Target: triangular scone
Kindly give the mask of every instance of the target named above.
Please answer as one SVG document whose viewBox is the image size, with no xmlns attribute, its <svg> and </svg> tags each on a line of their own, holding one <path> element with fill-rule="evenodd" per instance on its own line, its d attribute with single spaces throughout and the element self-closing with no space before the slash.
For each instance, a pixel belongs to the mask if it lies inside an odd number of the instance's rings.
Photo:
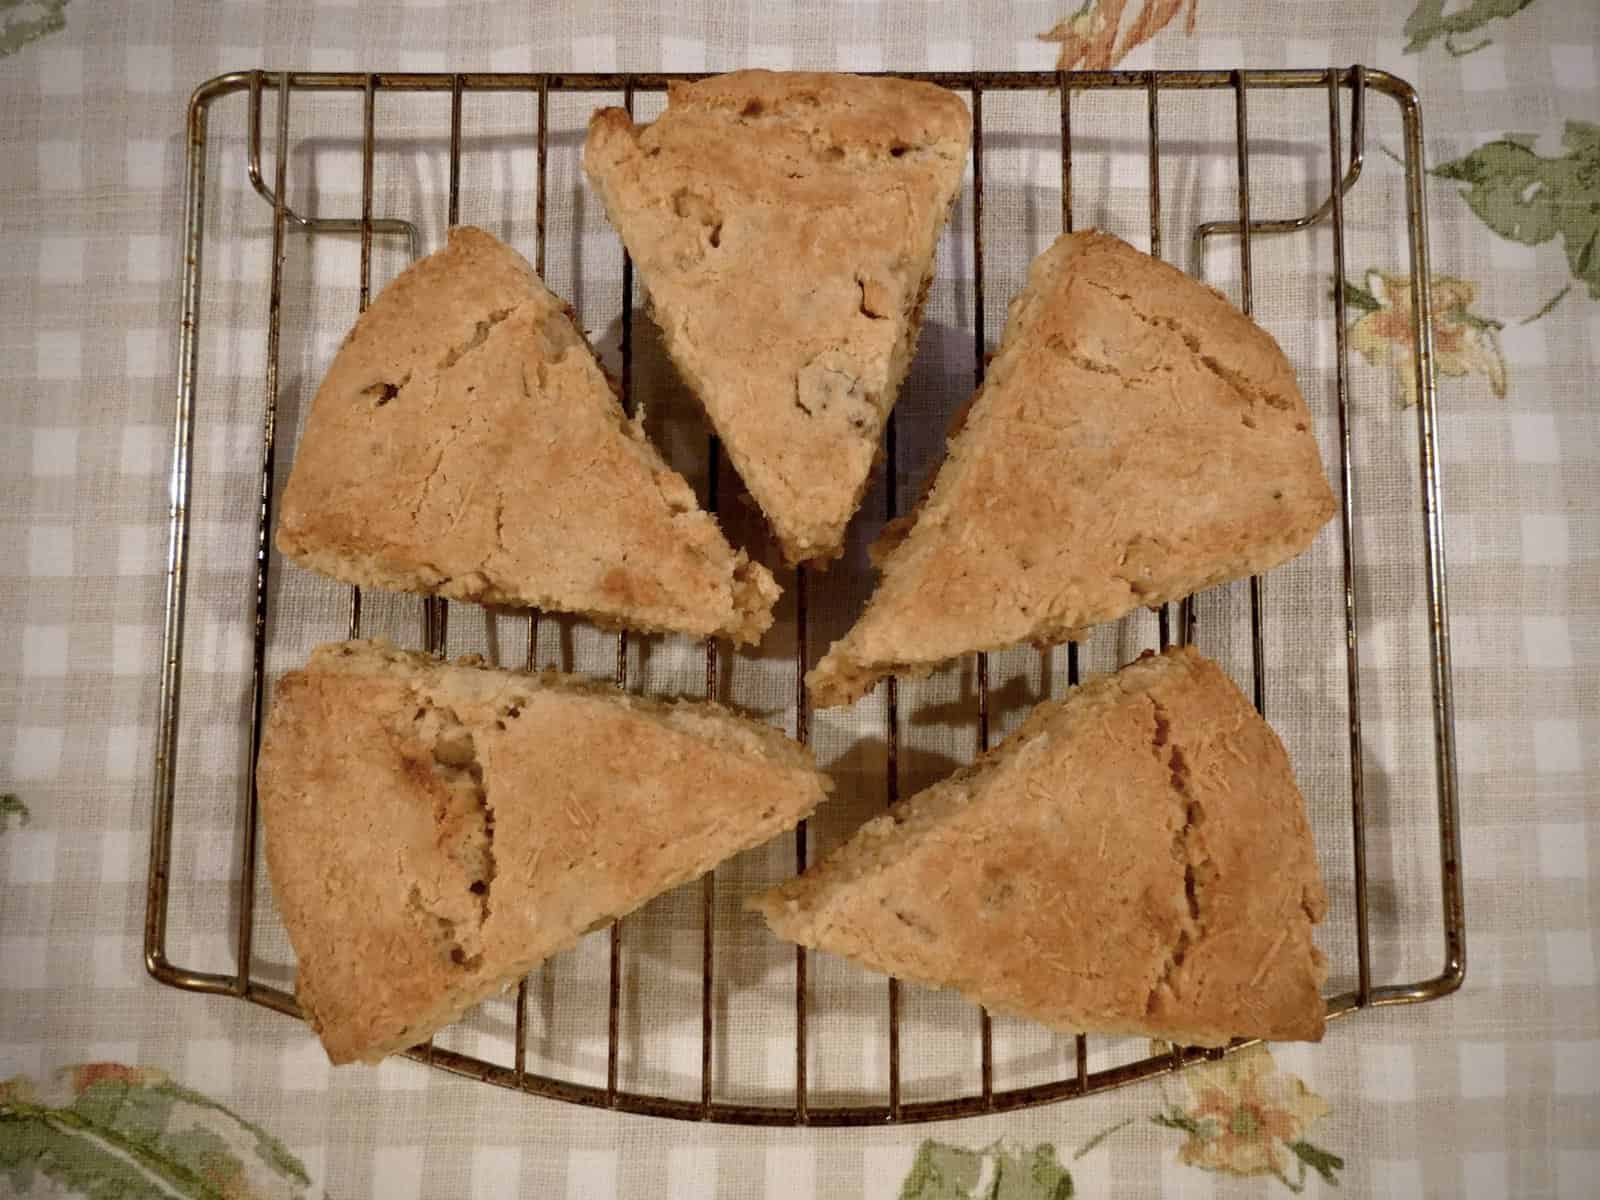
<svg viewBox="0 0 1600 1200">
<path fill-rule="evenodd" d="M 1219 1045 L 1236 1036 L 1315 1041 L 1323 1034 L 1325 961 L 1311 939 L 1327 903 L 1303 803 L 1279 739 L 1217 665 L 1189 648 L 1174 648 L 1038 706 L 1018 731 L 978 762 L 873 820 L 819 867 L 751 901 L 779 935 L 909 980 L 957 989 L 978 1003 L 1061 1030 L 1146 1035 L 1186 1044 Z"/>
<path fill-rule="evenodd" d="M 515 251 L 479 229 L 460 227 L 450 231 L 448 246 L 402 273 L 356 322 L 316 395 L 282 502 L 277 548 L 303 565 L 349 583 L 507 605 L 581 613 L 610 625 L 757 641 L 770 624 L 778 589 L 767 569 L 730 548 L 713 518 L 699 509 L 692 491 L 627 416 L 568 310 Z"/>
<path fill-rule="evenodd" d="M 965 653 L 1075 638 L 1092 625 L 1282 563 L 1305 549 L 1336 509 L 1293 370 L 1274 340 L 1213 290 L 1107 234 L 1088 232 L 1063 236 L 1032 264 L 1026 288 L 1011 304 L 1001 348 L 949 445 L 948 455 L 910 525 L 891 531 L 879 548 L 880 582 L 863 615 L 808 676 L 813 700 L 820 705 L 848 704 L 888 673 L 921 674 Z"/>
<path fill-rule="evenodd" d="M 333 1062 L 371 1061 L 419 1042 L 596 927 L 796 825 L 824 798 L 830 786 L 803 747 L 776 731 L 710 703 L 651 701 L 553 672 L 534 675 L 445 663 L 377 641 L 327 644 L 277 686 L 257 768 L 269 868 L 280 910 L 298 958 L 297 995 Z"/>
<path fill-rule="evenodd" d="M 601 109 L 591 118 L 583 165 L 638 268 L 669 353 L 700 401 L 790 562 L 835 558 L 867 482 L 885 422 L 914 352 L 940 231 L 959 189 L 970 138 L 970 115 L 959 97 L 931 84 L 884 78 L 752 70 L 670 87 L 667 110 L 653 123 L 639 128 L 622 109 Z"/>
</svg>

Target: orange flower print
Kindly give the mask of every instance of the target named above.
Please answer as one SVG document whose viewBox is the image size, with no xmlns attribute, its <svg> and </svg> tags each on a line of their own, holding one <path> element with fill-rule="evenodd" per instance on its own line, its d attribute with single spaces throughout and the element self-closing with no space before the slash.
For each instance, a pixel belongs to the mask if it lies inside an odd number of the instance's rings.
<svg viewBox="0 0 1600 1200">
<path fill-rule="evenodd" d="M 131 1067 L 111 1062 L 82 1063 L 70 1069 L 71 1087 L 73 1094 L 81 1094 L 98 1083 L 110 1081 L 137 1087 L 164 1077 L 148 1068 Z"/>
<path fill-rule="evenodd" d="M 1293 1191 L 1302 1190 L 1309 1167 L 1334 1185 L 1344 1160 L 1307 1142 L 1304 1135 L 1311 1125 L 1329 1112 L 1329 1105 L 1295 1076 L 1279 1073 L 1267 1048 L 1259 1043 L 1216 1061 L 1208 1061 L 1188 1068 L 1183 1074 L 1189 1102 L 1172 1105 L 1152 1119 L 1160 1125 L 1181 1130 L 1189 1136 L 1179 1150 L 1180 1162 L 1207 1170 L 1241 1176 L 1273 1175 Z"/>
<path fill-rule="evenodd" d="M 1112 68 L 1133 50 L 1162 31 L 1187 7 L 1185 34 L 1194 33 L 1198 0 L 1146 0 L 1125 32 L 1120 27 L 1129 0 L 1086 0 L 1079 10 L 1040 36 L 1040 40 L 1060 42 L 1062 47 L 1058 56 L 1058 68 L 1062 70 L 1082 69 L 1103 70 Z"/>
<path fill-rule="evenodd" d="M 1507 372 L 1499 338 L 1502 323 L 1469 311 L 1477 295 L 1476 285 L 1463 279 L 1443 275 L 1432 277 L 1432 326 L 1437 376 L 1459 378 L 1478 372 L 1486 377 L 1494 396 L 1504 398 L 1507 388 Z M 1365 288 L 1346 282 L 1344 287 L 1347 304 L 1361 313 L 1351 327 L 1351 342 L 1373 366 L 1391 365 L 1402 386 L 1406 406 L 1417 402 L 1415 371 L 1411 339 L 1413 288 L 1411 277 L 1370 270 L 1365 275 Z"/>
</svg>

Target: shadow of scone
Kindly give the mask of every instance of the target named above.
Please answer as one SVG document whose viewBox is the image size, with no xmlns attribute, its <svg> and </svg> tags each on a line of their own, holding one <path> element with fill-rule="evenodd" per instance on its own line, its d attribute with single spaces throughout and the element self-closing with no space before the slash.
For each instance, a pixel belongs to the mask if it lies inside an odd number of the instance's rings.
<svg viewBox="0 0 1600 1200">
<path fill-rule="evenodd" d="M 1323 1032 L 1325 961 L 1311 939 L 1327 903 L 1305 809 L 1282 744 L 1220 667 L 1186 646 L 1140 660 L 1036 708 L 1018 731 L 980 760 L 863 827 L 850 842 L 809 872 L 751 901 L 779 935 L 904 979 L 959 990 L 975 1002 L 1067 1032 L 1138 1034 L 1190 1045 L 1223 1045 L 1235 1036 L 1318 1041 Z"/>
<path fill-rule="evenodd" d="M 708 703 L 650 701 L 552 672 L 533 675 L 440 661 L 379 642 L 346 642 L 320 647 L 306 668 L 282 679 L 267 723 L 258 770 L 269 871 L 298 962 L 297 994 L 333 1062 L 371 1061 L 414 1044 L 603 923 L 798 824 L 831 790 L 805 749 L 775 730 Z"/>
<path fill-rule="evenodd" d="M 973 652 L 1071 640 L 1093 625 L 1282 563 L 1304 550 L 1336 510 L 1304 403 L 1288 361 L 1272 337 L 1205 285 L 1101 232 L 1066 234 L 1032 264 L 1026 289 L 1012 302 L 1002 345 L 969 409 L 957 419 L 947 458 L 914 515 L 886 531 L 876 550 L 882 580 L 861 618 L 807 677 L 817 704 L 849 704 L 886 674 L 925 674 L 939 663 Z"/>
</svg>

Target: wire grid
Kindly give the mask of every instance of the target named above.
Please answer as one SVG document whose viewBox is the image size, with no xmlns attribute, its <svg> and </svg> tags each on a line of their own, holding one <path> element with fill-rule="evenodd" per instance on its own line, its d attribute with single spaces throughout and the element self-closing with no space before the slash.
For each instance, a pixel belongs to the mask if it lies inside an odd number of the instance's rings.
<svg viewBox="0 0 1600 1200">
<path fill-rule="evenodd" d="M 1243 311 L 1252 308 L 1251 235 L 1297 232 L 1326 221 L 1331 225 L 1335 279 L 1345 279 L 1344 197 L 1363 169 L 1366 99 L 1373 90 L 1394 99 L 1402 115 L 1408 252 L 1415 291 L 1410 333 L 1418 397 L 1417 414 L 1442 896 L 1444 964 L 1439 974 L 1413 983 L 1373 986 L 1369 938 L 1351 450 L 1345 296 L 1334 288 L 1342 550 L 1357 968 L 1357 987 L 1326 999 L 1330 1020 L 1366 1007 L 1432 1000 L 1458 989 L 1465 975 L 1464 919 L 1459 862 L 1448 629 L 1436 465 L 1432 330 L 1418 98 L 1408 83 L 1358 66 L 1343 70 L 905 73 L 970 95 L 972 118 L 974 379 L 981 384 L 985 365 L 983 233 L 984 95 L 991 92 L 1055 91 L 1060 103 L 1061 228 L 1072 230 L 1072 103 L 1086 91 L 1141 91 L 1146 99 L 1151 254 L 1160 258 L 1160 96 L 1168 90 L 1227 90 L 1234 101 L 1237 217 L 1196 227 L 1196 250 L 1213 235 L 1239 238 Z M 544 274 L 550 94 L 557 92 L 620 92 L 631 115 L 636 94 L 701 76 L 657 74 L 434 74 L 257 72 L 221 75 L 196 89 L 189 110 L 185 239 L 160 726 L 157 743 L 145 950 L 147 968 L 162 983 L 189 990 L 236 996 L 289 1015 L 302 1015 L 292 994 L 251 977 L 258 805 L 253 771 L 246 786 L 236 970 L 230 974 L 185 968 L 170 961 L 167 940 L 183 634 L 206 182 L 208 109 L 222 95 L 249 91 L 248 172 L 252 187 L 272 207 L 272 248 L 257 523 L 249 748 L 252 764 L 259 747 L 267 678 L 268 592 L 285 237 L 289 229 L 360 236 L 360 308 L 369 304 L 374 234 L 405 236 L 414 260 L 419 254 L 417 230 L 409 221 L 372 216 L 377 92 L 448 92 L 450 96 L 449 225 L 458 224 L 463 94 L 470 92 L 519 92 L 532 98 L 537 170 L 535 269 Z M 744 1124 L 841 1126 L 924 1121 L 1011 1110 L 1105 1090 L 1229 1051 L 1184 1048 L 1091 1072 L 1084 1035 L 1075 1037 L 1075 1072 L 1044 1084 L 996 1090 L 990 1014 L 979 1009 L 980 1091 L 933 1101 L 902 1102 L 899 984 L 888 979 L 888 1091 L 886 1104 L 813 1105 L 807 1097 L 807 950 L 794 948 L 794 1097 L 788 1105 L 734 1103 L 715 1099 L 713 1081 L 716 876 L 701 880 L 700 1099 L 677 1099 L 619 1088 L 621 922 L 610 925 L 605 1087 L 557 1078 L 527 1070 L 528 982 L 521 981 L 516 994 L 514 1060 L 509 1067 L 428 1043 L 407 1056 L 485 1082 L 576 1103 L 650 1115 Z M 1339 182 L 1316 209 L 1294 219 L 1252 219 L 1247 101 L 1252 90 L 1323 89 L 1327 97 L 1329 179 Z M 361 212 L 359 218 L 306 217 L 285 200 L 290 100 L 296 92 L 361 92 L 363 99 Z M 809 741 L 807 571 L 796 570 L 796 739 Z M 1256 576 L 1249 583 L 1254 701 L 1265 711 L 1264 582 Z M 899 686 L 886 680 L 886 802 L 899 800 Z M 624 404 L 632 393 L 634 289 L 631 263 L 623 256 L 621 350 Z M 1193 597 L 1157 610 L 1160 645 L 1193 640 Z M 424 646 L 443 655 L 450 609 L 441 598 L 423 601 Z M 989 656 L 976 655 L 978 749 L 990 746 Z M 273 180 L 262 172 L 263 94 L 277 98 Z M 706 695 L 718 696 L 718 645 L 708 637 L 704 646 Z M 615 684 L 628 687 L 628 634 L 616 634 Z M 717 510 L 718 456 L 715 437 L 709 447 L 708 508 Z M 892 415 L 884 438 L 889 479 L 895 479 L 898 428 Z M 359 637 L 362 625 L 362 591 L 350 589 L 348 634 Z M 808 830 L 803 822 L 794 836 L 794 868 L 807 867 Z M 541 614 L 530 611 L 527 668 L 533 669 Z M 1350 155 L 1344 161 L 1341 95 L 1350 98 Z M 1068 684 L 1079 682 L 1078 646 L 1068 647 Z M 884 517 L 898 517 L 897 487 L 888 486 Z"/>
</svg>

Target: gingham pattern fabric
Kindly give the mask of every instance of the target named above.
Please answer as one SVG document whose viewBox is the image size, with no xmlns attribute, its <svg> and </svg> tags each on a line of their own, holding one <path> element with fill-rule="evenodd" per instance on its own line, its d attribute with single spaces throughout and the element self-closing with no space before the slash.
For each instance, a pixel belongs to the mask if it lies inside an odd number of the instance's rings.
<svg viewBox="0 0 1600 1200">
<path fill-rule="evenodd" d="M 0 1079 L 95 1059 L 154 1065 L 277 1134 L 330 1196 L 894 1196 L 925 1136 L 963 1147 L 1053 1144 L 1061 1158 L 1125 1118 L 1134 1122 L 1069 1165 L 1081 1196 L 1260 1194 L 1280 1184 L 1204 1173 L 1179 1163 L 1156 1082 L 1042 1109 L 933 1127 L 865 1130 L 741 1130 L 626 1117 L 518 1096 L 403 1062 L 333 1071 L 305 1027 L 246 1004 L 158 987 L 141 964 L 166 545 L 188 91 L 217 72 L 247 68 L 467 70 L 1052 68 L 1056 47 L 1037 40 L 1072 4 L 607 5 L 279 4 L 80 4 L 59 30 L 0 57 L 0 605 L 0 785 L 30 810 L 0 834 Z M 1474 284 L 1467 312 L 1497 323 L 1504 397 L 1485 358 L 1439 384 L 1440 453 L 1449 563 L 1470 971 L 1461 994 L 1429 1005 L 1364 1012 L 1331 1026 L 1325 1043 L 1273 1051 L 1332 1106 L 1314 1140 L 1344 1157 L 1343 1188 L 1354 1195 L 1582 1196 L 1600 1175 L 1600 1024 L 1595 846 L 1600 482 L 1592 381 L 1600 364 L 1600 300 L 1570 274 L 1560 241 L 1526 246 L 1493 233 L 1444 177 L 1428 180 L 1434 273 Z M 186 967 L 231 967 L 250 646 L 248 607 L 265 365 L 271 214 L 245 177 L 244 98 L 213 107 L 170 954 Z M 1355 347 L 1350 355 L 1374 980 L 1420 979 L 1439 970 L 1441 921 L 1414 421 L 1391 371 Z M 1127 58 L 1124 67 L 1371 65 L 1414 81 L 1422 94 L 1429 163 L 1453 162 L 1507 133 L 1534 133 L 1540 155 L 1558 156 L 1563 122 L 1600 116 L 1600 11 L 1585 0 L 1543 0 L 1467 35 L 1407 50 L 1408 2 L 1359 0 L 1307 7 L 1207 0 Z M 1355 973 L 1339 530 L 1333 525 L 1305 558 L 1268 578 L 1268 713 L 1290 746 L 1312 810 L 1334 906 L 1323 936 L 1339 987 Z M 719 871 L 717 1098 L 787 1102 L 793 1079 L 792 951 L 736 912 L 742 895 L 793 865 L 788 839 Z M 622 1086 L 689 1098 L 699 1094 L 699 892 L 690 887 L 626 922 Z M 1027 263 L 1060 228 L 1054 97 L 985 96 L 984 333 L 991 349 Z M 913 500 L 975 366 L 971 189 L 946 232 L 918 360 L 901 402 L 898 500 Z M 620 248 L 576 168 L 583 121 L 597 96 L 552 100 L 545 272 L 616 366 L 622 301 Z M 1196 221 L 1233 216 L 1232 99 L 1224 93 L 1162 97 L 1164 255 L 1241 299 L 1238 251 L 1224 240 L 1195 261 L 1188 240 Z M 1253 306 L 1299 368 L 1330 470 L 1337 469 L 1331 240 L 1326 231 L 1253 243 Z M 284 281 L 279 482 L 320 373 L 358 307 L 355 241 L 289 234 Z M 1124 94 L 1075 101 L 1074 217 L 1151 246 L 1143 96 Z M 881 1097 L 888 1075 L 882 981 L 813 955 L 809 1067 L 815 1103 Z M 534 253 L 532 109 L 527 97 L 467 97 L 460 214 Z M 424 250 L 441 244 L 446 216 L 448 97 L 380 96 L 374 212 L 415 220 Z M 529 1067 L 603 1083 L 605 942 L 597 936 L 534 977 Z M 1298 214 L 1327 192 L 1326 97 L 1250 95 L 1254 213 Z M 1396 106 L 1370 96 L 1365 174 L 1348 199 L 1347 279 L 1367 294 L 1407 271 Z M 295 96 L 290 118 L 289 202 L 303 211 L 352 216 L 360 207 L 360 98 Z M 816 823 L 813 857 L 885 803 L 882 697 L 814 717 L 814 742 L 841 795 Z M 902 690 L 901 794 L 910 794 L 974 751 L 971 664 Z M 932 1099 L 978 1086 L 974 1011 L 949 997 L 905 989 L 905 1098 Z M 269 667 L 278 674 L 346 626 L 346 591 L 275 563 Z M 640 314 L 635 377 L 653 436 L 703 487 L 705 430 Z M 886 510 L 881 485 L 869 495 L 843 568 L 811 582 L 812 655 L 845 627 L 871 583 L 862 551 Z M 792 634 L 780 630 L 758 653 L 731 659 L 724 694 L 775 723 L 793 725 Z M 1064 656 L 1015 652 L 993 661 L 995 738 L 1065 678 Z M 1014 1022 L 996 1022 L 997 1080 L 1036 1083 L 1066 1070 L 1072 1044 Z M 698 649 L 670 638 L 634 641 L 632 687 L 698 692 Z M 1202 599 L 1200 645 L 1250 681 L 1244 591 Z M 525 622 L 453 605 L 450 648 L 522 660 Z M 605 674 L 613 642 L 577 622 L 543 622 L 539 661 Z M 501 1060 L 509 1054 L 510 1001 L 499 1001 L 442 1036 L 442 1044 Z M 256 975 L 286 986 L 291 962 L 264 878 L 257 881 Z M 1148 614 L 1094 635 L 1084 668 L 1104 671 L 1155 640 Z M 371 595 L 364 628 L 418 642 L 418 602 Z M 723 521 L 735 541 L 772 553 L 724 470 Z M 375 239 L 374 289 L 405 264 L 403 245 Z M 1093 1042 L 1093 1068 L 1139 1056 L 1136 1042 Z"/>
</svg>

